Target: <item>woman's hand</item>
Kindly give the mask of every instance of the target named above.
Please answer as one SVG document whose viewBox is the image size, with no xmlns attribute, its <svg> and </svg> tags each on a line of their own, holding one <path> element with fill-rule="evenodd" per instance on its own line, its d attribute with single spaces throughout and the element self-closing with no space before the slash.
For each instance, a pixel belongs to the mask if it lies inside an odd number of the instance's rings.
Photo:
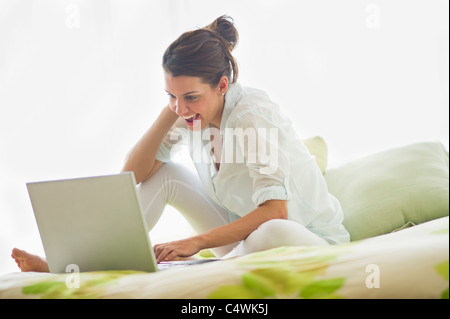
<svg viewBox="0 0 450 319">
<path fill-rule="evenodd" d="M 162 261 L 169 261 L 179 257 L 189 257 L 204 249 L 224 246 L 233 243 L 243 240 L 261 225 L 267 221 L 274 219 L 287 219 L 287 200 L 268 200 L 253 211 L 242 217 L 228 224 L 214 228 L 196 236 L 182 240 L 155 245 L 154 248 L 155 255 L 158 263 Z"/>
<path fill-rule="evenodd" d="M 170 242 L 166 243 L 158 244 L 154 246 L 154 252 L 158 263 L 164 261 L 168 261 L 176 259 L 178 257 L 189 257 L 199 252 L 201 249 L 198 238 L 196 237 L 191 237 L 191 238 Z"/>
<path fill-rule="evenodd" d="M 174 123 L 179 119 L 184 122 L 184 120 L 167 107 L 165 107 L 150 128 L 138 142 L 128 155 L 127 160 L 122 170 L 123 172 L 130 171 L 134 172 L 136 181 L 137 185 L 138 184 L 148 179 L 155 173 L 162 163 L 156 160 L 156 156 L 161 145 Z"/>
</svg>

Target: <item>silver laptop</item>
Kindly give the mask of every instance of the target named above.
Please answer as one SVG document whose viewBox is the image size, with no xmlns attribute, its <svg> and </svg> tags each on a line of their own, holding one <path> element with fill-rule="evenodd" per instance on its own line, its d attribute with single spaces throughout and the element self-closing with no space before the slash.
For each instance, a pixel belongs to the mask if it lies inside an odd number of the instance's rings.
<svg viewBox="0 0 450 319">
<path fill-rule="evenodd" d="M 135 177 L 132 171 L 113 175 L 31 183 L 26 183 L 49 267 L 51 273 L 65 273 L 68 266 L 77 265 L 81 272 L 108 270 L 133 270 L 151 272 L 157 271 L 158 267 L 150 241 L 136 189 Z"/>
</svg>

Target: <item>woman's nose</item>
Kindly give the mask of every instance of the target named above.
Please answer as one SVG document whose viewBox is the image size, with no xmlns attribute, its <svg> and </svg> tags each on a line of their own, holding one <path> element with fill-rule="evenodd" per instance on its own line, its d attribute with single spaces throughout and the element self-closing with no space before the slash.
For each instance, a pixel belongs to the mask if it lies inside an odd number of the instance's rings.
<svg viewBox="0 0 450 319">
<path fill-rule="evenodd" d="M 174 106 L 175 110 L 174 110 L 176 114 L 180 116 L 185 114 L 187 113 L 186 110 L 187 112 L 187 107 L 183 106 L 182 105 L 182 104 L 177 101 Z"/>
</svg>

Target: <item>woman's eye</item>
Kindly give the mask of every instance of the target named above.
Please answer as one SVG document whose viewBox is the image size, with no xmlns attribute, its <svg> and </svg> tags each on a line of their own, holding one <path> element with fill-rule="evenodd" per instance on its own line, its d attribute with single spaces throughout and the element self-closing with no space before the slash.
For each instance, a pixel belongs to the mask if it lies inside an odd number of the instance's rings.
<svg viewBox="0 0 450 319">
<path fill-rule="evenodd" d="M 197 96 L 187 96 L 186 99 L 190 101 L 195 101 L 197 98 Z"/>
</svg>

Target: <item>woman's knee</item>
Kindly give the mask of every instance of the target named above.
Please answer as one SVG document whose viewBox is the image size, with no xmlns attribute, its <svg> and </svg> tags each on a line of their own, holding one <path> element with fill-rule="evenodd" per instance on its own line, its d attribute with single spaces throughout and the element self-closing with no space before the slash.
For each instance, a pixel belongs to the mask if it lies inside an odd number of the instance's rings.
<svg viewBox="0 0 450 319">
<path fill-rule="evenodd" d="M 299 246 L 322 245 L 327 243 L 324 239 L 313 233 L 304 226 L 299 223 L 293 221 L 281 219 L 272 219 L 262 224 L 256 231 L 260 233 L 261 239 L 267 241 L 269 245 L 273 247 L 290 246 Z"/>
<path fill-rule="evenodd" d="M 138 186 L 138 190 L 141 198 L 159 196 L 163 196 L 166 203 L 169 203 L 169 198 L 171 193 L 173 193 L 172 187 L 174 187 L 174 182 L 179 181 L 183 182 L 189 180 L 190 173 L 186 168 L 179 164 L 169 162 L 163 164 L 150 178 L 144 181 Z"/>
<path fill-rule="evenodd" d="M 285 246 L 287 241 L 286 235 L 285 225 L 286 220 L 278 219 L 273 219 L 263 223 L 245 239 L 242 245 L 240 254 L 247 254 L 253 252 L 265 250 L 283 246 Z"/>
<path fill-rule="evenodd" d="M 280 229 L 281 227 L 282 229 L 288 220 L 280 219 L 272 219 L 265 222 L 258 227 L 258 229 L 265 230 L 279 231 Z"/>
<path fill-rule="evenodd" d="M 262 240 L 266 241 L 269 245 L 274 247 L 283 246 L 287 244 L 288 242 L 292 242 L 292 240 L 296 241 L 294 236 L 292 239 L 293 236 L 290 225 L 291 221 L 280 219 L 274 219 L 267 221 L 258 227 L 257 231 L 260 235 Z"/>
</svg>

